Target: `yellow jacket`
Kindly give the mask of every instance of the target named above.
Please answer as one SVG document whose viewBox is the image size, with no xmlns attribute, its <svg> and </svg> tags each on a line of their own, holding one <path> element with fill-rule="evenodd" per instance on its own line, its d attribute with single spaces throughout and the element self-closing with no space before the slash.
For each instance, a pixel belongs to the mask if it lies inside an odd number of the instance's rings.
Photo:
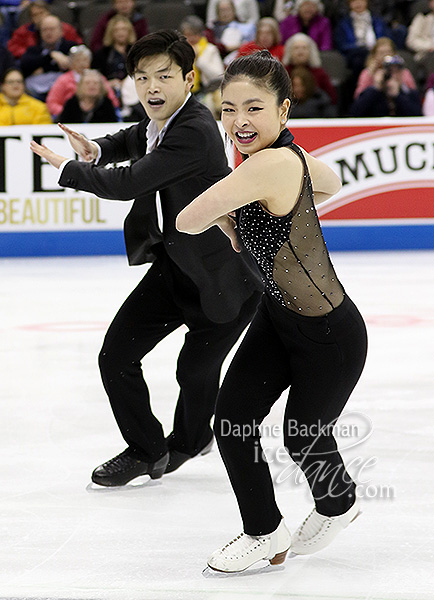
<svg viewBox="0 0 434 600">
<path fill-rule="evenodd" d="M 15 106 L 11 106 L 7 101 L 4 95 L 0 93 L 0 126 L 18 125 L 25 124 L 51 124 L 52 120 L 46 105 L 42 102 L 24 93 Z"/>
</svg>

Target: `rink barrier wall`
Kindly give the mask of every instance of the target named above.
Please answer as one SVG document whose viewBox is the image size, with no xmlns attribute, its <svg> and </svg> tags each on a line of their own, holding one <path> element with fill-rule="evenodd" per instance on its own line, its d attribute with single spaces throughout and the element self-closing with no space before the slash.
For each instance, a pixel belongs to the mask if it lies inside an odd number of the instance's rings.
<svg viewBox="0 0 434 600">
<path fill-rule="evenodd" d="M 111 231 L 41 232 L 1 233 L 0 238 L 0 257 L 19 257 L 70 256 L 121 255 L 125 254 L 125 247 L 123 233 L 120 229 Z M 323 231 L 329 250 L 334 251 L 396 250 L 410 250 L 433 249 L 434 226 L 430 225 L 358 226 L 347 227 L 323 225 Z"/>
<path fill-rule="evenodd" d="M 330 250 L 358 250 L 433 249 L 434 243 L 434 118 L 384 118 L 378 119 L 295 120 L 287 122 L 298 144 L 333 168 L 343 182 L 342 191 L 318 208 L 326 240 Z M 122 229 L 123 222 L 132 202 L 108 201 L 83 192 L 60 188 L 57 183 L 58 172 L 30 151 L 29 144 L 32 139 L 45 144 L 66 158 L 76 158 L 63 132 L 55 125 L 1 127 L 0 135 L 0 257 L 125 254 Z M 91 139 L 119 130 L 119 124 L 86 125 L 74 127 Z M 233 148 L 226 147 L 231 164 L 238 164 L 240 157 L 234 154 Z"/>
</svg>

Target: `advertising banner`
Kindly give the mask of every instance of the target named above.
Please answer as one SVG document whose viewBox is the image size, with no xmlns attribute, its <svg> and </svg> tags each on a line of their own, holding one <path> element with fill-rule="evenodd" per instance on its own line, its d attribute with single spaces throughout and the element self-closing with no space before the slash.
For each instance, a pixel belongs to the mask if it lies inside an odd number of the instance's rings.
<svg viewBox="0 0 434 600">
<path fill-rule="evenodd" d="M 393 249 L 434 248 L 434 121 L 427 118 L 383 118 L 379 119 L 347 119 L 315 121 L 289 121 L 290 129 L 295 136 L 295 142 L 312 154 L 327 163 L 338 175 L 342 182 L 342 189 L 338 194 L 320 206 L 318 210 L 328 244 L 331 249 L 353 250 L 362 249 Z"/>
<path fill-rule="evenodd" d="M 293 120 L 288 123 L 297 144 L 328 164 L 341 178 L 343 185 L 339 193 L 319 208 L 325 236 L 330 250 L 399 249 L 434 248 L 434 120 L 427 118 L 383 118 L 373 119 Z M 76 158 L 63 132 L 55 125 L 0 127 L 0 256 L 20 256 L 102 254 L 121 254 L 125 253 L 122 229 L 124 220 L 132 202 L 108 201 L 87 193 L 61 188 L 57 185 L 58 171 L 30 151 L 29 144 L 32 139 L 49 147 L 65 157 Z M 129 125 L 115 124 L 76 125 L 75 129 L 92 139 L 118 130 Z"/>
<path fill-rule="evenodd" d="M 101 254 L 120 254 L 125 252 L 122 229 L 124 219 L 130 208 L 132 201 L 124 202 L 103 200 L 91 194 L 58 187 L 58 170 L 30 151 L 30 140 L 43 144 L 66 158 L 77 158 L 63 132 L 54 125 L 0 127 L 0 256 L 19 256 Z M 119 123 L 108 124 L 78 125 L 74 129 L 90 138 L 95 138 L 119 131 Z"/>
</svg>

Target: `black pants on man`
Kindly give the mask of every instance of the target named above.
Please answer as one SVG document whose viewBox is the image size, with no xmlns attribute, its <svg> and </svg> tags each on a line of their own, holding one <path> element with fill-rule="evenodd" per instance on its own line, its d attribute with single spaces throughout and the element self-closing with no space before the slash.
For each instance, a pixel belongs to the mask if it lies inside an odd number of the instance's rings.
<svg viewBox="0 0 434 600">
<path fill-rule="evenodd" d="M 244 329 L 253 317 L 260 294 L 256 293 L 245 303 L 236 319 L 227 323 L 215 323 L 208 319 L 201 308 L 198 290 L 189 277 L 183 274 L 165 252 L 161 252 L 142 280 L 121 307 L 108 330 L 99 357 L 101 375 L 116 421 L 127 444 L 136 450 L 141 458 L 147 462 L 155 462 L 171 448 L 194 457 L 212 439 L 210 420 L 214 412 L 222 363 Z M 173 430 L 168 439 L 164 437 L 162 425 L 152 412 L 148 387 L 143 377 L 141 361 L 160 341 L 183 324 L 189 328 L 178 358 L 176 375 L 180 390 L 174 418 Z"/>
</svg>

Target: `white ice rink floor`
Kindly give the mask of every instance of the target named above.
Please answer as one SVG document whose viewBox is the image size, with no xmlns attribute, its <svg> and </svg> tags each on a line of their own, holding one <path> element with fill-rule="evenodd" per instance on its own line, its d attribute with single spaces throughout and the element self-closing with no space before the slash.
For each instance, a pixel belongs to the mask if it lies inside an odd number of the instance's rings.
<svg viewBox="0 0 434 600">
<path fill-rule="evenodd" d="M 207 554 L 242 531 L 237 509 L 218 451 L 188 462 L 177 472 L 153 482 L 146 478 L 119 489 L 93 489 L 89 482 L 92 469 L 124 448 L 99 379 L 97 356 L 105 329 L 123 300 L 144 272 L 143 268 L 127 268 L 125 257 L 114 257 L 0 260 L 0 365 L 1 420 L 0 425 L 0 599 L 130 600 L 341 599 L 409 600 L 434 598 L 434 397 L 434 251 L 384 253 L 334 253 L 333 260 L 343 284 L 367 320 L 370 345 L 367 366 L 342 419 L 339 442 L 352 475 L 359 485 L 363 514 L 326 549 L 314 556 L 288 558 L 282 567 L 267 567 L 235 576 L 203 575 Z M 179 329 L 156 348 L 143 364 L 151 389 L 154 410 L 169 433 L 177 391 L 173 368 L 185 331 Z M 279 505 L 292 531 L 311 509 L 312 502 L 306 485 L 289 463 L 274 464 L 273 474 L 283 480 L 276 486 Z M 269 434 L 279 429 L 284 399 L 279 400 L 267 420 Z M 271 434 L 263 443 L 277 450 L 282 441 Z"/>
</svg>

